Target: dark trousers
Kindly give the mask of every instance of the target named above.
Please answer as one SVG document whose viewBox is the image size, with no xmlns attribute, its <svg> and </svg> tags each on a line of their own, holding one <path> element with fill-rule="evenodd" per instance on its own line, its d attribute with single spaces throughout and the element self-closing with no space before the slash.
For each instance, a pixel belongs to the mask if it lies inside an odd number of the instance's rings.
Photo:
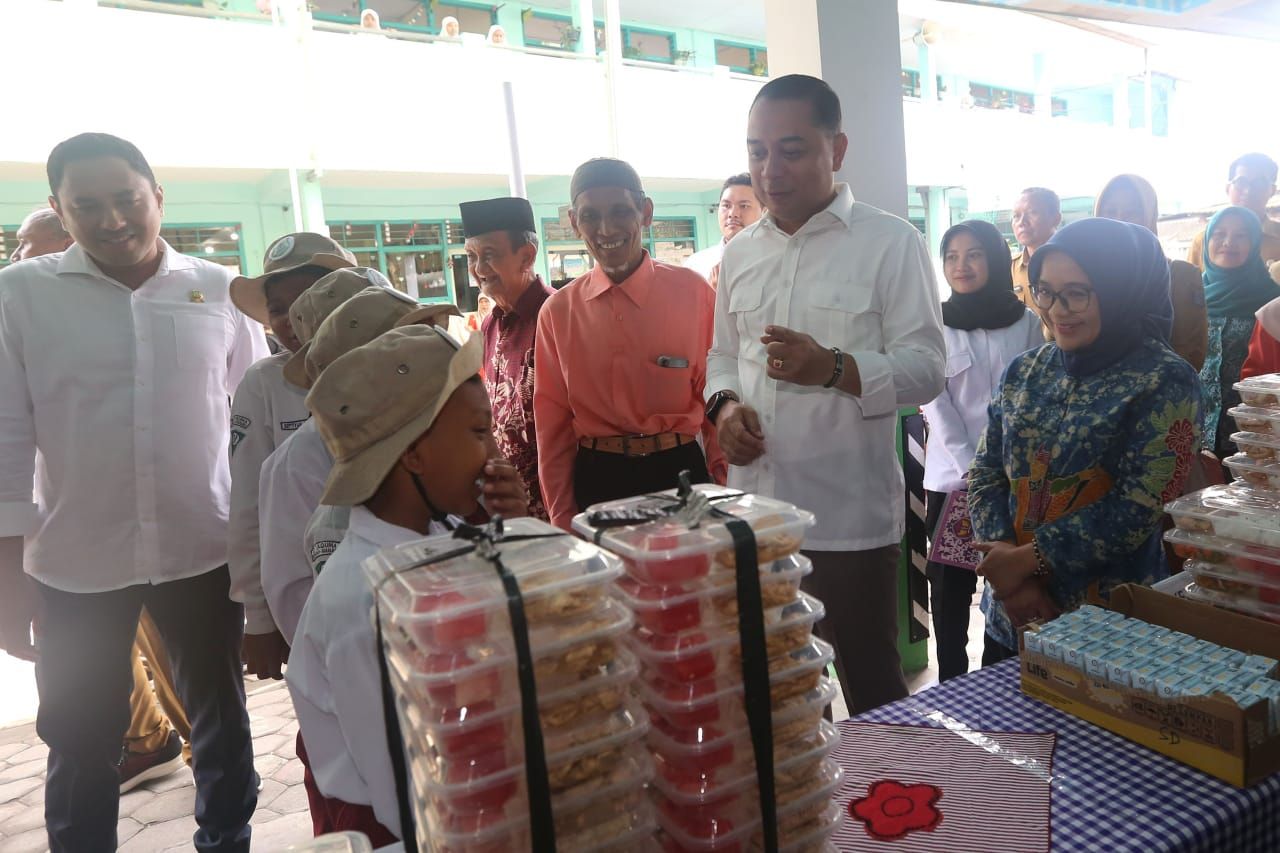
<svg viewBox="0 0 1280 853">
<path fill-rule="evenodd" d="M 229 576 L 226 566 L 196 577 L 154 585 L 146 584 L 103 593 L 70 593 L 40 585 L 45 607 L 39 638 L 37 733 L 49 748 L 45 805 L 46 827 L 52 853 L 93 853 L 115 851 L 120 783 L 116 767 L 129 720 L 132 679 L 130 655 L 141 608 L 145 605 L 160 633 L 170 659 L 177 693 L 191 720 L 196 823 L 195 850 L 249 853 L 250 821 L 257 802 L 252 739 L 246 707 L 240 653 L 243 630 L 243 607 L 229 599 Z"/>
<path fill-rule="evenodd" d="M 972 598 L 977 588 L 977 573 L 973 571 L 928 561 L 926 571 L 930 586 L 930 607 L 940 682 L 965 674 L 968 670 L 967 639 Z M 947 494 L 929 491 L 926 494 L 926 527 L 932 539 L 940 518 Z"/>
<path fill-rule="evenodd" d="M 855 715 L 906 697 L 909 693 L 902 670 L 898 648 L 898 578 L 900 549 L 897 544 L 867 551 L 837 552 L 804 551 L 813 563 L 813 572 L 801 580 L 802 589 L 821 600 L 826 608 L 826 617 L 815 626 L 815 633 L 835 648 L 835 667 L 849 712 Z"/>
<path fill-rule="evenodd" d="M 584 511 L 593 504 L 666 490 L 677 487 L 680 471 L 689 470 L 692 483 L 712 483 L 702 449 L 695 441 L 676 448 L 640 457 L 631 457 L 579 447 L 575 461 L 574 476 L 575 500 L 579 509 Z"/>
<path fill-rule="evenodd" d="M 1018 651 L 1005 646 L 989 634 L 984 634 L 984 649 L 982 659 L 982 666 L 987 667 L 1018 656 Z"/>
</svg>

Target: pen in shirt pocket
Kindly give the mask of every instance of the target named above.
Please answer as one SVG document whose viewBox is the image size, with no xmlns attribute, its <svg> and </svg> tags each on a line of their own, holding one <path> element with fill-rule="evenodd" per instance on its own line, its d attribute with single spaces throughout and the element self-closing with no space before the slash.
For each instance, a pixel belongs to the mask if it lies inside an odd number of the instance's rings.
<svg viewBox="0 0 1280 853">
<path fill-rule="evenodd" d="M 656 362 L 658 366 L 665 368 L 685 368 L 689 367 L 688 359 L 677 357 L 662 355 L 657 357 Z"/>
</svg>

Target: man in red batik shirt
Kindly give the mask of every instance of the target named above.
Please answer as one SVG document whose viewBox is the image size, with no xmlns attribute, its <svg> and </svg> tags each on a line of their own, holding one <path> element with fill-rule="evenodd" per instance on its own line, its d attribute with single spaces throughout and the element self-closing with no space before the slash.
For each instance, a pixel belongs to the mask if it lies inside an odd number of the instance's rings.
<svg viewBox="0 0 1280 853">
<path fill-rule="evenodd" d="M 480 327 L 484 338 L 484 378 L 493 409 L 493 431 L 499 451 L 518 469 L 529 497 L 529 515 L 543 519 L 548 518 L 540 487 L 533 404 L 535 336 L 540 308 L 553 292 L 533 270 L 539 247 L 532 208 L 527 199 L 502 197 L 460 204 L 469 272 L 495 307 Z"/>
</svg>

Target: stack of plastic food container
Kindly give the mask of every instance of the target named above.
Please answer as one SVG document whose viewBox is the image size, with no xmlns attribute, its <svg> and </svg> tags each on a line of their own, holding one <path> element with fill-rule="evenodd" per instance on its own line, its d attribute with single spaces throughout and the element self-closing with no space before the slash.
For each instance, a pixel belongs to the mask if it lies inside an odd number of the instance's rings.
<svg viewBox="0 0 1280 853">
<path fill-rule="evenodd" d="M 645 745 L 649 719 L 630 690 L 640 668 L 622 640 L 634 624 L 630 611 L 611 596 L 611 583 L 623 573 L 618 558 L 534 519 L 512 520 L 490 548 L 442 535 L 380 552 L 363 565 L 375 593 L 388 668 L 404 740 L 420 849 L 437 853 L 494 853 L 532 848 L 529 787 L 543 788 L 541 774 L 528 778 L 522 712 L 522 692 L 507 593 L 494 558 L 516 579 L 526 620 L 557 850 L 577 852 L 651 850 L 656 826 L 646 789 L 653 767 Z"/>
<path fill-rule="evenodd" d="M 800 591 L 800 581 L 813 567 L 799 552 L 805 531 L 813 522 L 812 514 L 778 501 L 710 486 L 696 487 L 718 512 L 693 522 L 689 516 L 666 515 L 678 499 L 674 496 L 648 496 L 596 505 L 575 519 L 574 530 L 622 557 L 627 573 L 615 582 L 616 595 L 635 615 L 636 624 L 624 640 L 642 668 L 635 690 L 652 718 L 648 741 L 656 769 L 650 792 L 657 811 L 660 847 L 669 853 L 760 850 L 763 828 L 759 782 L 744 697 L 735 547 L 726 519 L 745 520 L 754 533 L 764 627 L 773 738 L 773 774 L 779 849 L 791 853 L 824 849 L 841 816 L 831 798 L 841 779 L 838 765 L 828 757 L 840 738 L 823 714 L 837 690 L 823 673 L 833 656 L 830 646 L 812 637 L 813 625 L 825 615 L 822 603 Z"/>
<path fill-rule="evenodd" d="M 1240 392 L 1243 404 L 1228 411 L 1242 431 L 1230 437 L 1241 451 L 1223 461 L 1237 481 L 1227 486 L 1215 486 L 1173 501 L 1167 508 L 1177 527 L 1165 535 L 1177 554 L 1188 559 L 1185 567 L 1195 581 L 1184 590 L 1187 597 L 1274 621 L 1280 622 L 1280 374 L 1245 379 L 1233 386 Z"/>
</svg>

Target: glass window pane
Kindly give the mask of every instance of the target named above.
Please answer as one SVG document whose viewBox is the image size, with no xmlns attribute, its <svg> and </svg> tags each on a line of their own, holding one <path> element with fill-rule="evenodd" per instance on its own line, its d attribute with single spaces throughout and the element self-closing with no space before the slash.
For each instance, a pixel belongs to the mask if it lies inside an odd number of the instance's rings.
<svg viewBox="0 0 1280 853">
<path fill-rule="evenodd" d="M 449 245 L 463 245 L 465 241 L 464 229 L 462 222 L 451 222 L 447 222 L 447 236 Z"/>
<path fill-rule="evenodd" d="M 656 239 L 694 238 L 696 227 L 693 219 L 660 219 L 654 221 L 650 230 L 650 238 Z"/>
<path fill-rule="evenodd" d="M 651 254 L 653 259 L 676 266 L 682 266 L 686 259 L 696 252 L 695 242 L 691 240 L 659 240 L 652 243 Z"/>
<path fill-rule="evenodd" d="M 449 295 L 445 278 L 443 252 L 397 252 L 386 254 L 387 268 L 386 273 L 396 288 L 418 299 L 447 300 Z"/>
<path fill-rule="evenodd" d="M 568 49 L 571 45 L 566 44 L 565 32 L 573 28 L 573 21 L 550 18 L 538 14 L 534 14 L 525 18 L 523 26 L 525 45 L 558 49 L 563 48 Z"/>
<path fill-rule="evenodd" d="M 182 253 L 196 255 L 206 255 L 229 252 L 239 255 L 239 241 L 240 237 L 238 224 L 225 226 L 170 226 L 162 227 L 160 234 L 171 246 Z"/>
<path fill-rule="evenodd" d="M 746 47 L 725 44 L 716 42 L 716 64 L 745 72 L 751 66 L 751 50 Z"/>
<path fill-rule="evenodd" d="M 588 271 L 594 266 L 594 262 L 585 248 L 563 248 L 549 250 L 547 254 L 551 286 L 558 288 L 562 287 Z"/>
<path fill-rule="evenodd" d="M 556 242 L 576 242 L 578 239 L 570 226 L 562 225 L 558 219 L 544 219 L 542 223 L 544 241 L 549 243 Z"/>
<path fill-rule="evenodd" d="M 309 0 L 308 6 L 311 12 L 319 17 L 331 19 L 338 18 L 347 20 L 358 24 L 361 10 L 359 0 Z"/>
<path fill-rule="evenodd" d="M 670 60 L 672 56 L 672 38 L 668 35 L 635 31 L 631 30 L 626 33 L 630 50 L 637 58 L 663 60 Z"/>
<path fill-rule="evenodd" d="M 377 240 L 378 226 L 372 223 L 330 223 L 329 227 L 331 238 L 345 247 L 354 251 L 359 248 L 376 248 L 378 244 Z"/>
<path fill-rule="evenodd" d="M 385 273 L 383 266 L 380 262 L 377 252 L 368 252 L 354 251 L 353 253 L 356 259 L 357 266 L 371 268 Z"/>
<path fill-rule="evenodd" d="M 385 25 L 392 24 L 396 25 L 426 29 L 429 23 L 425 0 L 365 0 L 365 8 L 372 9 L 378 13 L 380 24 Z"/>
<path fill-rule="evenodd" d="M 383 245 L 387 247 L 398 246 L 432 245 L 442 245 L 442 230 L 440 224 L 436 223 L 402 222 L 383 223 L 382 230 Z"/>
<path fill-rule="evenodd" d="M 4 266 L 8 264 L 10 258 L 17 247 L 17 241 L 16 234 L 18 226 L 0 226 L 0 266 Z"/>
<path fill-rule="evenodd" d="M 758 66 L 766 76 L 768 72 L 768 58 L 767 49 L 763 48 L 758 48 L 754 50 L 754 64 Z"/>
</svg>

